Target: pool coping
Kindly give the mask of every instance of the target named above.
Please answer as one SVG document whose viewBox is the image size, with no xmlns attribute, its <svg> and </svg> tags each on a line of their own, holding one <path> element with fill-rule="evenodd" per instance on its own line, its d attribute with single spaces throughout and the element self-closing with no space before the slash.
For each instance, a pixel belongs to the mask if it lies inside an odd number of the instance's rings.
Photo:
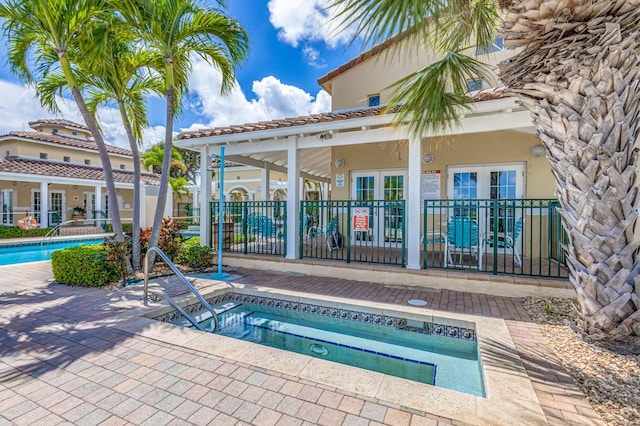
<svg viewBox="0 0 640 426">
<path fill-rule="evenodd" d="M 270 288 L 266 286 L 248 288 L 242 285 L 198 278 L 195 282 L 207 298 L 229 292 L 243 293 L 248 295 L 269 294 L 303 302 L 312 300 L 332 304 L 339 308 L 359 308 L 389 314 L 401 313 L 403 317 L 428 320 L 445 317 L 450 323 L 475 324 L 482 366 L 486 397 L 480 397 L 340 364 L 308 356 L 164 323 L 150 319 L 174 309 L 167 305 L 155 303 L 129 311 L 114 319 L 116 328 L 155 340 L 184 347 L 263 368 L 413 409 L 471 424 L 546 424 L 546 419 L 528 375 L 504 320 L 435 310 L 423 307 L 405 306 L 401 312 L 398 306 L 381 303 L 365 302 Z M 194 296 L 175 297 L 181 305 L 193 302 Z"/>
</svg>

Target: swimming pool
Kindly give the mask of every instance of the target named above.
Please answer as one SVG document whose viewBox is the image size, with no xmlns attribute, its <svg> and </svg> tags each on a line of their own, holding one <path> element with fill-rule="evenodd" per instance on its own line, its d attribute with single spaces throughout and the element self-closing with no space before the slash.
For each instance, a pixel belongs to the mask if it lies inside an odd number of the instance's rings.
<svg viewBox="0 0 640 426">
<path fill-rule="evenodd" d="M 53 241 L 43 246 L 41 241 L 25 243 L 0 244 L 0 266 L 17 264 L 47 260 L 51 259 L 51 253 L 56 250 L 83 245 L 98 244 L 104 242 L 103 238 L 86 238 L 82 239 L 78 239 L 59 241 Z"/>
<path fill-rule="evenodd" d="M 228 293 L 208 300 L 220 315 L 220 327 L 217 334 L 335 362 L 458 391 L 481 397 L 485 396 L 484 386 L 478 353 L 476 333 L 472 323 L 446 323 L 436 318 L 406 318 L 395 313 L 380 313 L 284 299 L 235 293 Z M 198 320 L 205 329 L 212 328 L 210 314 L 198 303 L 185 306 L 185 310 Z M 187 320 L 174 310 L 153 319 L 186 327 L 190 326 Z"/>
</svg>

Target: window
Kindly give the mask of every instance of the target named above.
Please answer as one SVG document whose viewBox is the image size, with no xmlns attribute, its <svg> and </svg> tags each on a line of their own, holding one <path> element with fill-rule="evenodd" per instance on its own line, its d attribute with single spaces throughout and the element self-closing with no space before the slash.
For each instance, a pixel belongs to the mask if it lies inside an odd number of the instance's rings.
<svg viewBox="0 0 640 426">
<path fill-rule="evenodd" d="M 64 156 L 63 159 L 64 162 L 69 162 L 71 161 L 69 156 Z"/>
<path fill-rule="evenodd" d="M 53 128 L 52 131 L 53 134 L 58 134 L 58 130 L 59 131 L 57 128 Z"/>
<path fill-rule="evenodd" d="M 40 153 L 39 155 L 40 159 L 48 159 L 48 154 L 46 153 Z"/>
<path fill-rule="evenodd" d="M 481 90 L 483 86 L 483 82 L 480 78 L 475 80 L 468 80 L 467 82 L 468 88 L 470 92 Z"/>
<path fill-rule="evenodd" d="M 493 53 L 495 52 L 502 51 L 506 50 L 504 46 L 504 40 L 500 37 L 496 37 L 495 41 L 489 46 L 483 49 L 484 48 L 477 47 L 475 52 L 476 56 L 480 55 Z"/>
<path fill-rule="evenodd" d="M 79 135 L 78 134 L 77 131 L 72 131 L 72 135 L 75 136 Z"/>
<path fill-rule="evenodd" d="M 10 156 L 10 152 L 8 149 L 6 152 L 6 157 L 9 157 Z"/>
<path fill-rule="evenodd" d="M 371 107 L 375 107 L 380 106 L 380 95 L 378 94 L 374 95 L 369 95 L 368 98 L 368 106 Z"/>
<path fill-rule="evenodd" d="M 125 170 L 125 168 L 126 168 L 124 164 L 120 164 L 120 168 L 121 170 Z"/>
<path fill-rule="evenodd" d="M 92 162 L 88 159 L 85 159 L 84 162 L 85 165 L 90 165 L 91 163 Z"/>
</svg>

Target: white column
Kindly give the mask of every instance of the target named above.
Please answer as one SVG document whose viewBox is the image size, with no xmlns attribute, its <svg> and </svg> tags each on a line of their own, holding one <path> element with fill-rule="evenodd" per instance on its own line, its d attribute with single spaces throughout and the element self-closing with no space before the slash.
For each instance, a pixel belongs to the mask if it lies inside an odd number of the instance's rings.
<svg viewBox="0 0 640 426">
<path fill-rule="evenodd" d="M 329 196 L 329 183 L 326 182 L 322 182 L 320 185 L 321 189 L 321 199 L 324 200 L 328 200 Z"/>
<path fill-rule="evenodd" d="M 270 170 L 268 166 L 262 169 L 261 170 L 261 201 L 268 201 L 269 199 L 270 175 Z"/>
<path fill-rule="evenodd" d="M 102 186 L 98 185 L 96 185 L 94 189 L 95 197 L 95 207 L 94 211 L 103 210 L 102 203 Z M 102 224 L 103 222 L 99 223 Z"/>
<path fill-rule="evenodd" d="M 413 136 L 409 138 L 408 155 L 408 189 L 406 199 L 406 224 L 407 248 L 408 253 L 407 262 L 407 269 L 420 269 L 420 233 L 421 220 L 420 222 L 422 207 L 420 201 L 420 185 L 421 163 L 421 139 Z"/>
<path fill-rule="evenodd" d="M 192 201 L 191 199 L 192 205 L 192 209 L 197 207 L 196 206 L 198 205 L 199 196 L 198 198 L 199 192 L 200 191 L 196 188 L 194 188 L 192 194 Z M 180 212 L 180 215 L 182 215 L 182 212 Z"/>
<path fill-rule="evenodd" d="M 146 218 L 146 188 L 144 184 L 140 184 L 140 207 L 139 216 L 140 214 L 139 220 L 140 226 L 143 230 L 147 227 Z"/>
<path fill-rule="evenodd" d="M 40 224 L 41 228 L 45 228 L 49 226 L 49 219 L 48 215 L 49 205 L 49 197 L 48 186 L 49 182 L 46 180 L 40 181 L 40 213 L 41 211 L 40 218 Z"/>
<path fill-rule="evenodd" d="M 211 161 L 208 145 L 201 148 L 200 177 L 200 201 L 199 205 L 200 215 L 200 234 L 201 238 L 200 242 L 202 246 L 211 246 L 211 219 L 209 205 L 212 195 L 212 182 L 211 173 L 208 169 Z"/>
<path fill-rule="evenodd" d="M 170 185 L 167 194 L 167 196 L 164 208 L 164 217 L 173 217 L 173 190 L 172 192 Z"/>
<path fill-rule="evenodd" d="M 287 253 L 286 258 L 291 259 L 295 259 L 299 257 L 298 249 L 299 225 L 299 209 L 300 179 L 298 141 L 296 136 L 288 136 L 288 167 L 287 190 L 288 194 L 287 199 Z"/>
</svg>

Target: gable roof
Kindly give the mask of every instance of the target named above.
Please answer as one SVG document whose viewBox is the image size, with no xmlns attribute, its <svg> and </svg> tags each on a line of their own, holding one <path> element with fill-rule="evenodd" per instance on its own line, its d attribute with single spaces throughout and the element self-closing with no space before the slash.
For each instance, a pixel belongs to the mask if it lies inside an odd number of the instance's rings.
<svg viewBox="0 0 640 426">
<path fill-rule="evenodd" d="M 32 127 L 40 125 L 56 125 L 70 127 L 80 129 L 85 131 L 89 131 L 89 129 L 86 125 L 74 122 L 69 120 L 63 119 L 54 118 L 52 119 L 41 119 L 27 122 Z"/>
<path fill-rule="evenodd" d="M 8 134 L 0 135 L 0 139 L 8 139 L 12 137 L 22 138 L 68 146 L 98 151 L 95 141 L 88 139 L 84 139 L 69 137 L 63 135 L 41 132 L 19 131 L 13 131 Z M 107 151 L 112 154 L 116 154 L 131 157 L 132 154 L 130 150 L 106 144 Z"/>
<path fill-rule="evenodd" d="M 103 169 L 99 166 L 94 166 L 60 162 L 20 157 L 18 156 L 11 156 L 7 157 L 0 157 L 0 173 L 29 174 L 29 175 L 59 177 L 66 178 L 88 180 L 101 181 L 105 181 Z M 113 169 L 113 179 L 117 183 L 133 183 L 134 179 L 133 172 L 125 170 Z M 154 173 L 143 172 L 141 175 L 141 181 L 147 185 L 159 185 L 160 177 Z"/>
</svg>

